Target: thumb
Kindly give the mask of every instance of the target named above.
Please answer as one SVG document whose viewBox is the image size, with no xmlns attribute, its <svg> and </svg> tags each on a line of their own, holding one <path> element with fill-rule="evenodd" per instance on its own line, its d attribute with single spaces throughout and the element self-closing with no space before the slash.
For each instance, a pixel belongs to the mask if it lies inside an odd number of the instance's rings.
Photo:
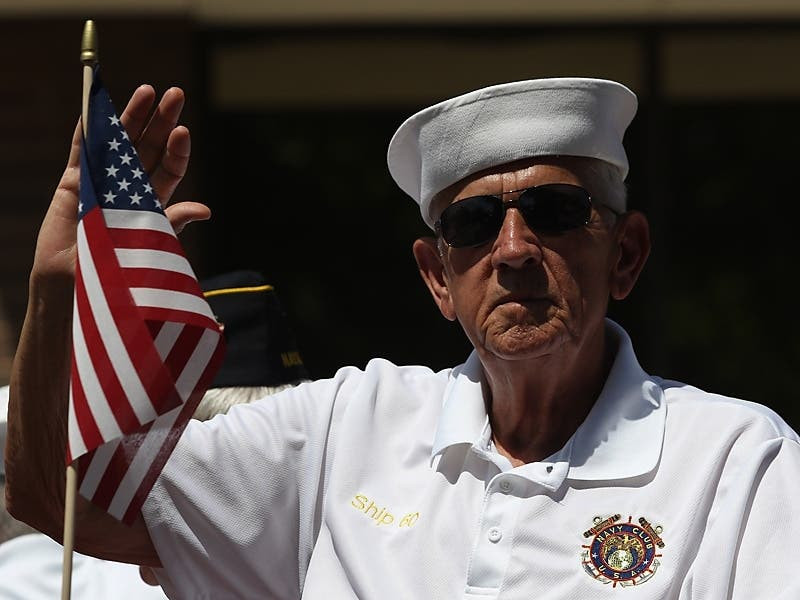
<svg viewBox="0 0 800 600">
<path fill-rule="evenodd" d="M 210 219 L 211 215 L 210 209 L 202 203 L 186 201 L 187 202 L 179 202 L 169 206 L 165 210 L 166 215 L 176 234 L 180 233 L 184 228 L 188 224 L 195 221 L 201 221 Z"/>
<path fill-rule="evenodd" d="M 139 566 L 139 574 L 142 581 L 148 585 L 153 586 L 158 586 L 159 584 L 153 571 L 152 568 L 145 566 Z"/>
</svg>

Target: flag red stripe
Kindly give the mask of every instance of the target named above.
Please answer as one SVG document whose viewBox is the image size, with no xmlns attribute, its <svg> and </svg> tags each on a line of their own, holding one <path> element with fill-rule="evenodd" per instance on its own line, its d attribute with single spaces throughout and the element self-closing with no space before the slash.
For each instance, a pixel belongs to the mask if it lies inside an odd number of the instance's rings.
<svg viewBox="0 0 800 600">
<path fill-rule="evenodd" d="M 182 273 L 152 268 L 123 268 L 123 277 L 127 281 L 130 288 L 154 288 L 182 292 L 202 297 L 202 292 L 198 283 L 195 279 Z"/>
<path fill-rule="evenodd" d="M 172 375 L 175 381 L 177 381 L 191 356 L 197 346 L 199 341 L 205 330 L 206 329 L 202 328 L 188 326 L 183 328 L 174 344 L 164 362 L 167 368 Z"/>
<path fill-rule="evenodd" d="M 103 443 L 103 439 L 88 405 L 82 385 L 73 360 L 73 366 L 71 375 L 73 408 L 82 439 L 86 448 L 92 449 Z M 71 451 L 68 451 L 67 464 L 71 463 L 73 459 Z"/>
<path fill-rule="evenodd" d="M 109 236 L 115 248 L 141 249 L 140 248 L 170 252 L 184 257 L 184 253 L 180 243 L 175 236 L 159 231 L 143 229 L 132 229 L 108 228 Z"/>
<path fill-rule="evenodd" d="M 75 281 L 76 307 L 89 356 L 97 379 L 103 391 L 108 405 L 121 431 L 130 431 L 140 426 L 139 421 L 130 404 L 107 352 L 91 310 L 90 302 L 85 289 L 81 272 L 78 268 Z"/>
<path fill-rule="evenodd" d="M 131 434 L 122 437 L 102 477 L 92 498 L 93 503 L 107 511 L 115 493 L 120 484 L 152 424 L 152 420 Z"/>
<path fill-rule="evenodd" d="M 153 321 L 147 320 L 145 323 L 150 333 L 151 337 L 155 340 L 157 337 L 164 324 L 164 321 Z"/>
<path fill-rule="evenodd" d="M 92 450 L 80 456 L 77 460 L 77 464 L 76 468 L 78 477 L 78 482 L 77 486 L 79 490 L 80 489 L 90 464 L 95 454 L 95 450 Z"/>
<path fill-rule="evenodd" d="M 180 405 L 182 401 L 174 387 L 173 383 L 161 360 L 140 314 L 122 277 L 120 268 L 106 232 L 102 215 L 97 208 L 84 215 L 83 219 L 90 250 L 96 269 L 103 282 L 103 291 L 117 329 L 134 367 L 157 413 L 162 414 Z"/>
<path fill-rule="evenodd" d="M 161 308 L 157 307 L 139 307 L 139 311 L 143 318 L 147 320 L 181 323 L 193 326 L 201 327 L 207 329 L 219 330 L 219 326 L 217 322 L 203 315 L 196 313 L 174 309 Z"/>
<path fill-rule="evenodd" d="M 220 341 L 215 349 L 213 354 L 197 383 L 194 390 L 186 402 L 178 417 L 170 435 L 165 439 L 161 447 L 154 457 L 148 469 L 130 503 L 123 517 L 122 521 L 130 526 L 140 513 L 142 506 L 171 453 L 202 398 L 205 391 L 212 382 L 217 370 L 221 364 L 224 356 L 225 346 L 220 336 Z"/>
</svg>

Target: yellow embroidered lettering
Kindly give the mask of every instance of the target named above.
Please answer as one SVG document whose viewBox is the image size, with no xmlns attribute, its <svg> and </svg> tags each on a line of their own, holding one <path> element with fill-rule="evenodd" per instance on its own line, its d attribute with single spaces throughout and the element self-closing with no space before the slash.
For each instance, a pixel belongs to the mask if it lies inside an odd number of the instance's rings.
<svg viewBox="0 0 800 600">
<path fill-rule="evenodd" d="M 352 499 L 350 503 L 351 506 L 371 519 L 375 521 L 375 526 L 386 525 L 392 525 L 395 521 L 395 517 L 387 507 L 381 507 L 372 499 L 363 494 L 356 494 Z M 419 512 L 415 513 L 409 513 L 404 516 L 399 526 L 402 527 L 409 527 L 413 525 L 419 517 Z"/>
<path fill-rule="evenodd" d="M 355 508 L 359 510 L 364 510 L 368 499 L 365 495 L 357 494 L 351 502 L 351 505 Z"/>
<path fill-rule="evenodd" d="M 410 527 L 414 525 L 419 517 L 419 512 L 415 512 L 413 513 L 409 513 L 404 516 L 399 523 L 399 527 Z"/>
<path fill-rule="evenodd" d="M 370 503 L 368 507 L 364 510 L 365 514 L 371 518 L 375 519 L 378 512 L 378 508 L 375 504 L 374 501 L 370 501 Z M 370 511 L 373 511 L 371 515 Z"/>
</svg>

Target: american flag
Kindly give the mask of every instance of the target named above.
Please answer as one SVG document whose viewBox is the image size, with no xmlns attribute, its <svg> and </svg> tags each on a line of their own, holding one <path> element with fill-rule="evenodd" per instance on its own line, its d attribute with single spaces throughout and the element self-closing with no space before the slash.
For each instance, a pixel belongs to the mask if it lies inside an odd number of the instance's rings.
<svg viewBox="0 0 800 600">
<path fill-rule="evenodd" d="M 107 93 L 96 73 L 89 100 L 88 134 L 82 149 L 73 324 L 72 361 L 68 430 L 67 463 L 78 459 L 79 493 L 120 520 L 132 523 L 220 363 L 225 346 L 220 331 L 190 266 Z"/>
</svg>

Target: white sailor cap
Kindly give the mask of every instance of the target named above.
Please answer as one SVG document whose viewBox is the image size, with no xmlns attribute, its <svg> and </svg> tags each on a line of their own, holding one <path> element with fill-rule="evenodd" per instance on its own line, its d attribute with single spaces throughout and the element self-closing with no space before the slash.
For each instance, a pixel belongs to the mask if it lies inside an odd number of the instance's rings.
<svg viewBox="0 0 800 600">
<path fill-rule="evenodd" d="M 488 168 L 531 157 L 560 155 L 597 158 L 616 166 L 624 178 L 628 171 L 628 161 L 622 142 L 625 131 L 636 113 L 637 98 L 630 89 L 614 81 L 589 78 L 551 78 L 501 84 L 481 89 L 438 103 L 411 116 L 397 130 L 389 145 L 387 156 L 390 173 L 401 189 L 419 203 L 423 219 L 433 229 L 434 219 L 430 213 L 430 205 L 435 194 L 468 176 Z"/>
</svg>

